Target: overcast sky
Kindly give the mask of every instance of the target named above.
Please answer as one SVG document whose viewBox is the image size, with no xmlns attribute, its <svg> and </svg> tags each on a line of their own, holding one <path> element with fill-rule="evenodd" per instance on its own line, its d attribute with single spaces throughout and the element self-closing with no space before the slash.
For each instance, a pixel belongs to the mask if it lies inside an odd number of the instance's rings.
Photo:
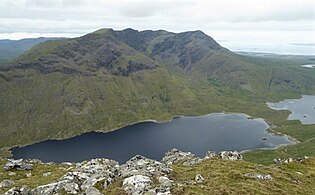
<svg viewBox="0 0 315 195">
<path fill-rule="evenodd" d="M 306 42 L 315 42 L 314 38 L 315 24 L 315 5 L 314 0 L 1 0 L 0 7 L 0 39 L 7 38 L 15 39 L 27 37 L 46 36 L 77 36 L 102 28 L 122 29 L 131 27 L 139 30 L 152 29 L 163 29 L 176 32 L 200 29 L 210 35 L 215 35 L 220 37 L 221 32 L 229 35 L 229 32 L 245 32 L 241 35 L 270 31 L 279 32 L 286 32 L 292 34 L 296 31 L 305 32 L 304 38 Z"/>
</svg>

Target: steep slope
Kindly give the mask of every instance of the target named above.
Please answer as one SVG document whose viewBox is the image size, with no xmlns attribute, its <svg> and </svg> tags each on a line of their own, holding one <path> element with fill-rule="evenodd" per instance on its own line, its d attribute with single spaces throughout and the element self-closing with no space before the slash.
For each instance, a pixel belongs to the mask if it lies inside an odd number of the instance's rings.
<svg viewBox="0 0 315 195">
<path fill-rule="evenodd" d="M 34 141 L 52 138 L 62 138 L 76 135 L 85 131 L 98 130 L 108 130 L 149 118 L 166 119 L 175 114 L 186 113 L 193 113 L 194 109 L 203 105 L 203 94 L 214 94 L 213 89 L 207 88 L 201 90 L 193 88 L 194 83 L 188 83 L 187 79 L 172 75 L 165 69 L 160 67 L 159 63 L 139 52 L 113 36 L 114 31 L 105 29 L 95 32 L 79 38 L 46 42 L 38 45 L 7 66 L 1 68 L 0 77 L 1 98 L 0 110 L 1 114 L 0 133 L 1 146 L 7 146 L 19 143 L 30 143 Z M 207 82 L 195 82 L 201 85 L 207 85 Z"/>
<path fill-rule="evenodd" d="M 194 31 L 179 33 L 172 33 L 165 31 L 137 31 L 130 28 L 125 30 L 116 32 L 116 36 L 138 51 L 143 52 L 166 67 L 174 73 L 181 72 L 189 75 L 192 77 L 197 77 L 204 76 L 213 86 L 220 86 L 220 91 L 227 87 L 229 91 L 235 89 L 240 90 L 244 90 L 244 93 L 248 93 L 261 96 L 268 96 L 271 89 L 271 82 L 276 80 L 270 79 L 275 75 L 272 69 L 263 67 L 222 47 L 213 39 L 201 31 Z M 296 91 L 301 85 L 287 80 L 297 72 L 291 72 L 286 70 L 288 75 L 284 74 L 285 78 L 280 75 L 278 84 L 285 84 L 284 88 L 288 88 L 292 91 Z M 304 76 L 298 75 L 299 79 L 302 83 L 309 82 L 308 78 L 304 81 Z M 276 72 L 282 72 L 282 70 Z"/>
<path fill-rule="evenodd" d="M 259 108 L 263 108 L 264 103 L 269 97 L 278 98 L 287 95 L 297 95 L 308 92 L 314 92 L 315 75 L 309 74 L 303 71 L 270 65 L 256 64 L 249 58 L 239 56 L 222 47 L 211 38 L 200 31 L 196 31 L 180 33 L 172 33 L 164 31 L 144 31 L 140 32 L 130 29 L 115 31 L 111 29 L 102 29 L 78 38 L 48 41 L 37 45 L 9 64 L 0 67 L 0 147 L 31 143 L 39 140 L 70 137 L 87 131 L 98 130 L 108 131 L 141 120 L 149 119 L 166 120 L 175 115 L 188 115 L 203 114 L 211 112 L 230 111 L 242 112 L 243 105 L 254 102 L 253 105 L 259 104 Z M 252 109 L 250 114 L 257 114 L 256 110 Z"/>
</svg>

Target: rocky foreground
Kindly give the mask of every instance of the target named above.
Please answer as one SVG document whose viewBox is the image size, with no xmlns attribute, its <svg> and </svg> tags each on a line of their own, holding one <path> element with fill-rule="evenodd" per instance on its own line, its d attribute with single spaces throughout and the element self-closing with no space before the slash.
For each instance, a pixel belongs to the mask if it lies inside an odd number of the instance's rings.
<svg viewBox="0 0 315 195">
<path fill-rule="evenodd" d="M 62 194 L 84 194 L 88 195 L 111 194 L 138 194 L 163 195 L 188 193 L 187 189 L 196 194 L 203 194 L 209 192 L 207 188 L 212 182 L 216 181 L 215 170 L 212 170 L 213 174 L 208 173 L 208 167 L 216 164 L 221 165 L 226 169 L 219 172 L 222 174 L 231 167 L 225 163 L 230 163 L 239 166 L 242 161 L 242 155 L 237 152 L 225 151 L 218 153 L 209 151 L 204 158 L 200 158 L 189 152 L 183 152 L 176 149 L 172 149 L 165 154 L 161 161 L 154 160 L 138 155 L 132 158 L 124 164 L 120 165 L 117 161 L 106 159 L 94 159 L 80 163 L 63 163 L 59 165 L 50 163 L 43 163 L 38 160 L 23 160 L 3 159 L 4 163 L 3 170 L 0 175 L 0 178 L 7 178 L 0 182 L 0 191 L 7 195 L 39 195 Z M 274 180 L 278 180 L 276 172 L 266 169 L 264 174 L 264 165 L 255 165 L 242 173 L 234 169 L 227 173 L 230 183 L 234 179 L 237 181 L 247 180 L 255 182 L 259 185 L 265 182 L 274 182 Z M 307 158 L 291 158 L 283 160 L 276 158 L 274 167 L 292 163 L 304 164 Z M 302 183 L 302 179 L 292 177 L 290 181 L 286 181 L 298 185 Z M 20 183 L 29 178 L 31 182 L 29 187 Z M 50 170 L 49 166 L 55 166 L 55 170 L 45 172 L 45 167 Z M 315 179 L 313 171 L 309 177 Z M 55 175 L 55 172 L 60 172 L 61 176 Z M 38 183 L 46 183 L 43 185 L 38 185 Z M 220 176 L 221 179 L 227 176 Z M 299 172 L 299 176 L 304 174 Z M 249 170 L 253 170 L 250 172 L 245 172 Z"/>
</svg>

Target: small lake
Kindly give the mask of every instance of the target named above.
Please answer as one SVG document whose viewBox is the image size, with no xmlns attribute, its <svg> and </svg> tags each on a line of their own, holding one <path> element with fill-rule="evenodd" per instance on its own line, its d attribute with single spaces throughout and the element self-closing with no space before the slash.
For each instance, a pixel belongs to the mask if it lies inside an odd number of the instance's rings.
<svg viewBox="0 0 315 195">
<path fill-rule="evenodd" d="M 177 148 L 184 151 L 189 151 L 203 158 L 207 151 L 211 150 L 215 151 L 230 150 L 235 150 L 240 151 L 259 148 L 274 148 L 282 144 L 290 144 L 295 143 L 289 140 L 287 136 L 279 136 L 266 131 L 269 127 L 263 119 L 250 119 L 247 115 L 239 114 L 212 113 L 212 114 L 196 117 L 176 117 L 172 121 L 163 123 L 144 122 L 124 127 L 118 130 L 106 133 L 95 132 L 87 133 L 71 138 L 63 140 L 50 140 L 37 143 L 28 146 L 13 148 L 12 151 L 14 159 L 21 158 L 34 158 L 39 159 L 45 162 L 79 162 L 88 159 L 100 157 L 113 159 L 123 163 L 138 154 L 154 159 L 159 160 L 163 157 L 164 153 L 173 148 Z"/>
<path fill-rule="evenodd" d="M 301 65 L 302 67 L 309 68 L 315 68 L 315 64 L 304 64 L 306 65 Z"/>
<path fill-rule="evenodd" d="M 315 124 L 315 96 L 305 95 L 303 95 L 301 99 L 287 99 L 278 103 L 267 103 L 268 106 L 273 109 L 278 110 L 290 110 L 292 113 L 289 115 L 288 120 L 300 120 L 302 124 Z"/>
</svg>

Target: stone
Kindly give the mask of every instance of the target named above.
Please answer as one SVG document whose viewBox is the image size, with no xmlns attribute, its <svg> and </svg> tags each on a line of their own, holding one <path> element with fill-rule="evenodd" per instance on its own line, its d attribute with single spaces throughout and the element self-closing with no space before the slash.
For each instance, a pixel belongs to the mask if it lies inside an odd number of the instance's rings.
<svg viewBox="0 0 315 195">
<path fill-rule="evenodd" d="M 158 180 L 159 182 L 164 184 L 165 183 L 170 183 L 173 181 L 171 180 L 167 177 L 166 176 L 162 176 L 158 178 Z"/>
<path fill-rule="evenodd" d="M 80 190 L 79 187 L 79 185 L 75 183 L 68 183 L 66 184 L 65 184 L 63 188 L 64 188 L 65 191 L 69 194 L 78 194 Z"/>
<path fill-rule="evenodd" d="M 33 166 L 32 164 L 28 163 L 23 161 L 23 159 L 16 160 L 10 159 L 7 160 L 9 161 L 5 164 L 4 169 L 8 171 L 13 169 L 22 170 L 32 170 Z"/>
<path fill-rule="evenodd" d="M 31 194 L 34 195 L 51 194 L 56 194 L 68 183 L 70 183 L 70 181 L 64 180 L 59 180 L 61 181 L 56 181 L 56 182 L 40 186 L 37 187 L 31 190 Z"/>
<path fill-rule="evenodd" d="M 184 182 L 186 185 L 195 185 L 196 183 L 196 182 L 192 180 L 189 180 Z"/>
<path fill-rule="evenodd" d="M 8 175 L 11 176 L 15 176 L 17 174 L 14 172 L 10 172 L 12 171 L 8 172 Z"/>
<path fill-rule="evenodd" d="M 124 179 L 123 182 L 123 186 L 122 186 L 124 190 L 127 194 L 144 194 L 144 193 L 150 185 L 152 182 L 150 178 L 146 176 L 140 175 L 135 175 Z"/>
<path fill-rule="evenodd" d="M 142 175 L 146 176 L 151 177 L 155 175 L 165 175 L 171 172 L 173 170 L 165 164 L 155 160 L 149 159 L 140 155 L 136 155 L 136 156 L 127 161 L 126 163 L 120 166 L 120 169 L 121 177 L 128 177 L 136 175 Z"/>
<path fill-rule="evenodd" d="M 93 187 L 91 187 L 85 190 L 85 195 L 103 195 L 100 191 Z"/>
<path fill-rule="evenodd" d="M 280 158 L 277 157 L 273 159 L 274 164 L 279 165 L 282 163 Z"/>
<path fill-rule="evenodd" d="M 3 194 L 6 195 L 32 195 L 29 190 L 29 189 L 25 187 L 19 188 L 16 187 L 12 188 Z"/>
<path fill-rule="evenodd" d="M 72 163 L 68 162 L 62 162 L 61 164 L 63 165 L 72 166 Z"/>
<path fill-rule="evenodd" d="M 291 163 L 293 162 L 304 163 L 305 159 L 306 158 L 295 158 L 281 159 L 277 157 L 278 158 L 276 158 L 273 160 L 274 164 L 278 165 Z"/>
<path fill-rule="evenodd" d="M 179 149 L 174 148 L 166 153 L 162 159 L 161 162 L 169 165 L 172 164 L 177 163 L 175 162 L 183 161 L 183 165 L 189 166 L 200 162 L 201 160 L 201 159 L 197 157 L 193 154 L 190 152 L 184 152 L 177 150 Z"/>
<path fill-rule="evenodd" d="M 43 176 L 46 177 L 50 176 L 51 174 L 51 172 L 46 172 L 48 173 L 43 173 Z"/>
<path fill-rule="evenodd" d="M 108 187 L 114 180 L 114 179 L 120 175 L 120 171 L 118 170 L 119 166 L 118 162 L 112 160 L 106 159 L 90 159 L 92 160 L 81 162 L 83 163 L 77 163 L 75 168 L 65 174 L 60 180 L 60 181 L 64 181 L 66 183 L 75 183 L 79 184 L 82 191 L 86 191 L 88 189 L 92 187 L 97 183 L 100 182 L 104 182 L 104 187 L 106 182 L 106 187 Z"/>
<path fill-rule="evenodd" d="M 28 177 L 28 178 L 32 176 L 32 174 L 33 173 L 30 172 L 26 173 L 26 177 Z"/>
<path fill-rule="evenodd" d="M 255 168 L 263 168 L 265 166 L 261 164 L 257 164 L 256 163 Z"/>
<path fill-rule="evenodd" d="M 7 180 L 2 180 L 4 181 L 0 182 L 0 188 L 8 188 L 14 185 L 16 183 L 12 180 L 11 180 L 5 179 Z"/>
<path fill-rule="evenodd" d="M 105 175 L 107 174 L 101 173 L 97 174 L 95 174 L 90 177 L 83 182 L 81 186 L 81 188 L 83 191 L 89 188 L 94 186 L 97 183 L 101 181 L 103 181 L 107 179 L 107 177 Z"/>
<path fill-rule="evenodd" d="M 238 160 L 242 160 L 242 158 L 243 158 L 241 154 L 236 151 L 224 151 L 220 152 L 218 156 L 219 156 L 220 159 L 225 160 L 229 160 L 233 161 Z"/>
<path fill-rule="evenodd" d="M 208 151 L 204 159 L 207 159 L 217 157 L 217 156 L 216 152 L 212 151 Z"/>
<path fill-rule="evenodd" d="M 201 159 L 197 157 L 192 159 L 188 159 L 182 163 L 184 164 L 182 165 L 189 166 L 199 163 L 201 160 Z"/>
<path fill-rule="evenodd" d="M 204 178 L 201 174 L 197 174 L 195 177 L 195 181 L 200 184 L 201 183 L 203 183 L 205 179 Z"/>
<path fill-rule="evenodd" d="M 243 176 L 247 177 L 252 178 L 259 180 L 271 180 L 273 179 L 271 175 L 269 174 L 259 174 L 251 173 L 247 173 Z"/>
<path fill-rule="evenodd" d="M 257 174 L 256 177 L 256 179 L 261 180 L 271 180 L 272 178 L 273 177 L 269 174 Z"/>
<path fill-rule="evenodd" d="M 105 179 L 103 186 L 104 189 L 107 189 L 114 181 L 114 179 L 110 178 L 106 178 L 108 179 Z"/>
</svg>

